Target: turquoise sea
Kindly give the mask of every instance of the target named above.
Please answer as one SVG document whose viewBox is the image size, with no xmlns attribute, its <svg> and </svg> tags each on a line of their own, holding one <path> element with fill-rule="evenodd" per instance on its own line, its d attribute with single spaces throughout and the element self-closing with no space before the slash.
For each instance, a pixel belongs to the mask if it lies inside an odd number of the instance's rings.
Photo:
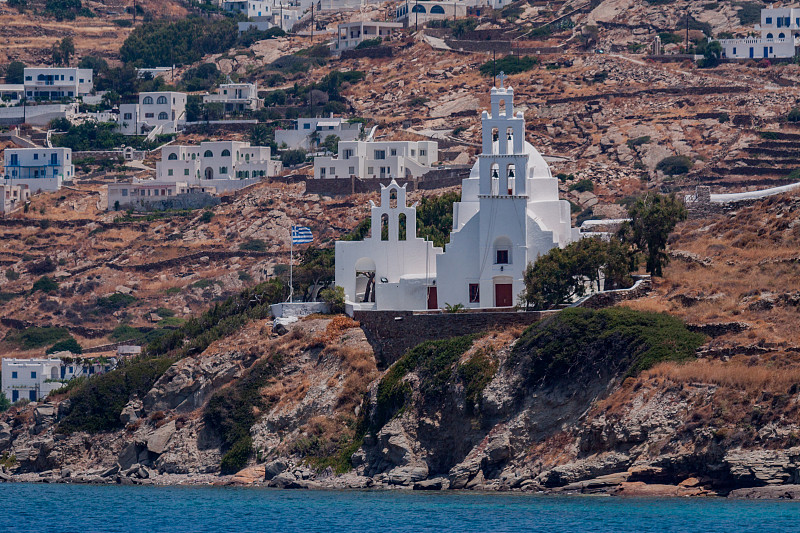
<svg viewBox="0 0 800 533">
<path fill-rule="evenodd" d="M 394 531 L 401 532 L 714 532 L 800 532 L 800 501 L 730 501 L 722 499 L 652 499 L 514 494 L 439 493 L 356 491 L 283 491 L 275 489 L 238 488 L 126 486 L 98 486 L 0 483 L 0 531 L 5 532 L 231 532 L 235 531 L 270 532 Z"/>
</svg>

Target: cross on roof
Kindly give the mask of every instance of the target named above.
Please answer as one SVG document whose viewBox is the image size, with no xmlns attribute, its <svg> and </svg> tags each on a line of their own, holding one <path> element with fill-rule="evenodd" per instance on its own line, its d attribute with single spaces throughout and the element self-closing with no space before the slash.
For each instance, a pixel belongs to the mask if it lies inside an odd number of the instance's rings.
<svg viewBox="0 0 800 533">
<path fill-rule="evenodd" d="M 500 82 L 500 87 L 498 88 L 504 88 L 503 82 L 508 76 L 503 73 L 505 72 L 501 71 L 499 75 L 496 76 L 497 80 L 498 78 Z"/>
</svg>

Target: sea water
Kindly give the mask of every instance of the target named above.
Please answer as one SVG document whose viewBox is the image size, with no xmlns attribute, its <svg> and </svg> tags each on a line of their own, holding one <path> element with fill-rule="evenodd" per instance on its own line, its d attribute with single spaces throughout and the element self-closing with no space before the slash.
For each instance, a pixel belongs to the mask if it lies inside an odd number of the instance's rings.
<svg viewBox="0 0 800 533">
<path fill-rule="evenodd" d="M 223 532 L 233 531 L 272 532 L 390 531 L 395 532 L 723 532 L 800 532 L 800 501 L 731 501 L 719 498 L 689 499 L 662 499 L 455 492 L 361 491 L 299 491 L 253 488 L 202 487 L 110 486 L 0 483 L 0 532 Z"/>
</svg>

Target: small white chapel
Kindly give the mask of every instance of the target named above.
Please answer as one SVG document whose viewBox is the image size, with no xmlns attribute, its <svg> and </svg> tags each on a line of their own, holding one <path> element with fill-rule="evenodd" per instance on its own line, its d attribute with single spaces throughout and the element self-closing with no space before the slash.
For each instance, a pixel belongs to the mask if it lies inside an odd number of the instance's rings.
<svg viewBox="0 0 800 533">
<path fill-rule="evenodd" d="M 514 109 L 514 89 L 503 85 L 505 77 L 501 72 L 499 86 L 491 89 L 491 112 L 482 112 L 482 150 L 468 178 L 462 181 L 461 201 L 454 204 L 453 229 L 444 251 L 416 236 L 416 206 L 407 206 L 405 189 L 393 181 L 387 186 L 382 186 L 380 205 L 372 203 L 371 236 L 361 242 L 336 242 L 336 285 L 343 287 L 348 310 L 414 310 L 437 309 L 461 304 L 466 308 L 485 309 L 514 307 L 524 288 L 523 276 L 527 265 L 556 246 L 563 247 L 580 237 L 579 229 L 571 227 L 570 204 L 558 197 L 558 181 L 539 152 L 524 139 L 525 125 L 523 113 Z"/>
</svg>

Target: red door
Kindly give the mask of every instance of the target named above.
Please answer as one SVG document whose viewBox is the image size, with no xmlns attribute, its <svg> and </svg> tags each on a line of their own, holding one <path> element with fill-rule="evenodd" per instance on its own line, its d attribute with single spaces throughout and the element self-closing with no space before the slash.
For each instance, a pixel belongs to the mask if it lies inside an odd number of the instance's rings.
<svg viewBox="0 0 800 533">
<path fill-rule="evenodd" d="M 512 284 L 495 284 L 495 307 L 509 307 L 513 306 L 512 289 Z"/>
<path fill-rule="evenodd" d="M 427 300 L 427 308 L 431 310 L 438 309 L 438 305 L 437 288 L 435 287 L 428 287 Z"/>
</svg>

